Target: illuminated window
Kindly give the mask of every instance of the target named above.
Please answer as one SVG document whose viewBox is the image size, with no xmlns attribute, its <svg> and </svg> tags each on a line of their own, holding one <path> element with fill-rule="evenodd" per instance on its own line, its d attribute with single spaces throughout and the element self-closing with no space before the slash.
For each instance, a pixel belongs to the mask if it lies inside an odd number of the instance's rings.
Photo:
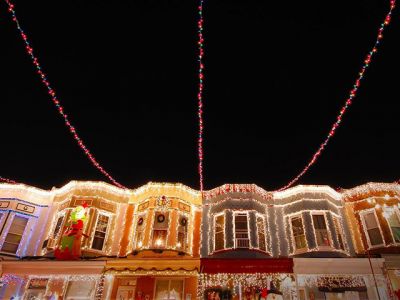
<svg viewBox="0 0 400 300">
<path fill-rule="evenodd" d="M 225 240 L 224 242 L 225 236 L 224 232 L 225 222 L 225 217 L 223 213 L 222 215 L 215 216 L 215 225 L 214 244 L 215 242 L 214 249 L 215 251 L 224 249 L 225 245 Z"/>
<path fill-rule="evenodd" d="M 91 299 L 95 299 L 95 295 L 96 281 L 94 280 L 74 280 L 68 282 L 65 298 L 66 300 L 87 299 L 87 300 Z"/>
<path fill-rule="evenodd" d="M 45 299 L 45 294 L 47 286 L 49 279 L 47 278 L 37 278 L 33 279 L 30 279 L 27 287 L 25 291 L 23 299 Z"/>
<path fill-rule="evenodd" d="M 152 246 L 152 247 L 157 248 L 165 248 L 167 244 L 168 227 L 169 221 L 169 213 L 167 212 L 156 212 L 155 215 L 153 227 Z"/>
<path fill-rule="evenodd" d="M 315 229 L 316 242 L 318 246 L 330 246 L 330 242 L 329 235 L 327 229 L 325 217 L 325 215 L 321 214 L 314 214 L 316 215 L 312 215 L 313 221 L 314 231 Z"/>
<path fill-rule="evenodd" d="M 26 226 L 28 221 L 28 219 L 17 215 L 15 215 L 4 242 L 1 251 L 6 252 L 12 253 L 16 253 L 18 249 L 20 243 Z"/>
<path fill-rule="evenodd" d="M 372 211 L 362 214 L 362 216 L 363 224 L 368 236 L 368 241 L 371 246 L 381 245 L 383 244 L 383 240 L 380 231 L 377 219 L 374 211 Z"/>
<path fill-rule="evenodd" d="M 298 250 L 303 249 L 307 247 L 306 242 L 305 234 L 303 226 L 302 218 L 299 216 L 295 217 L 291 217 L 291 226 L 295 249 Z"/>
<path fill-rule="evenodd" d="M 136 232 L 135 231 L 136 237 L 135 235 L 134 249 L 141 249 L 143 246 L 144 235 L 145 225 L 145 215 L 139 215 L 137 219 Z"/>
<path fill-rule="evenodd" d="M 108 216 L 101 214 L 99 214 L 96 225 L 95 230 L 95 232 L 91 248 L 97 250 L 103 250 L 108 225 L 109 221 L 110 218 Z"/>
<path fill-rule="evenodd" d="M 188 219 L 184 216 L 180 216 L 179 220 L 177 237 L 177 249 L 181 250 L 182 251 L 186 251 L 187 249 L 187 239 L 188 223 Z"/>
<path fill-rule="evenodd" d="M 235 248 L 249 248 L 249 238 L 248 227 L 247 214 L 246 214 L 239 213 L 234 215 L 235 227 Z"/>
<path fill-rule="evenodd" d="M 343 250 L 345 250 L 344 242 L 344 238 L 343 229 L 340 221 L 337 217 L 333 216 L 333 221 L 335 228 L 336 233 L 339 244 L 339 248 Z"/>
<path fill-rule="evenodd" d="M 389 226 L 390 226 L 394 241 L 397 243 L 400 243 L 400 223 L 399 216 L 397 210 L 393 210 L 386 219 L 387 219 Z"/>
<path fill-rule="evenodd" d="M 266 251 L 266 244 L 265 225 L 265 221 L 263 217 L 259 216 L 257 216 L 257 227 L 258 239 L 259 249 L 263 251 Z"/>
<path fill-rule="evenodd" d="M 183 280 L 176 280 L 158 279 L 156 281 L 155 296 L 155 300 L 183 300 L 183 290 L 184 284 Z"/>
</svg>

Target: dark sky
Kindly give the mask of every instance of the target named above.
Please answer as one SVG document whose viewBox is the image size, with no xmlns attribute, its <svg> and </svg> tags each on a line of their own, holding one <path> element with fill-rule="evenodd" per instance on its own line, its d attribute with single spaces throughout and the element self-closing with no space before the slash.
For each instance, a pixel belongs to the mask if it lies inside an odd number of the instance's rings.
<svg viewBox="0 0 400 300">
<path fill-rule="evenodd" d="M 327 134 L 345 100 L 366 55 L 373 45 L 377 30 L 389 7 L 389 1 L 377 0 L 330 1 L 298 1 L 294 4 L 284 1 L 226 0 L 205 0 L 205 67 L 204 117 L 205 121 L 205 188 L 212 188 L 224 183 L 255 183 L 269 190 L 281 187 L 301 170 Z M 150 181 L 177 181 L 198 189 L 197 158 L 197 1 L 186 0 L 84 1 L 58 0 L 25 1 L 15 0 L 17 14 L 51 82 L 71 119 L 90 149 L 109 172 L 123 184 L 133 188 Z M 16 29 L 7 12 L 5 2 L 0 1 L 0 124 L 2 134 L 0 152 L 0 175 L 43 188 L 62 185 L 72 179 L 93 180 L 106 180 L 92 165 L 72 139 L 35 72 Z M 399 13 L 397 8 L 379 51 L 367 73 L 356 99 L 326 151 L 300 182 L 304 184 L 327 184 L 337 187 L 350 187 L 370 181 L 393 181 L 400 177 L 399 142 L 399 110 L 400 28 Z"/>
</svg>

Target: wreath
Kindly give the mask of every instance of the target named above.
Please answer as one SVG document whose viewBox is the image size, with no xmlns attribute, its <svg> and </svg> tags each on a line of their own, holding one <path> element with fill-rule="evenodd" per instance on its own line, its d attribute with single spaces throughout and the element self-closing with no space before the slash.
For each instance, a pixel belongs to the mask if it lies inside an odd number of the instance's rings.
<svg viewBox="0 0 400 300">
<path fill-rule="evenodd" d="M 165 219 L 165 216 L 163 214 L 159 214 L 157 217 L 158 224 L 159 223 L 163 223 Z"/>
<path fill-rule="evenodd" d="M 186 218 L 182 218 L 180 221 L 180 223 L 182 226 L 186 226 L 187 224 L 187 219 Z"/>
<path fill-rule="evenodd" d="M 143 217 L 141 217 L 138 219 L 138 223 L 137 223 L 140 227 L 142 225 L 144 221 Z"/>
</svg>

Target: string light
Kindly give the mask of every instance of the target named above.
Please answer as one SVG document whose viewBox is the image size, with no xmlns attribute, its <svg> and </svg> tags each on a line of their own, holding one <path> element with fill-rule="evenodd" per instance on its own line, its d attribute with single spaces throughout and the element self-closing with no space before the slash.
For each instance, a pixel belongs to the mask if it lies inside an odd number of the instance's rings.
<svg viewBox="0 0 400 300">
<path fill-rule="evenodd" d="M 0 176 L 0 181 L 7 183 L 13 184 L 17 184 L 17 182 L 11 179 L 10 179 Z"/>
<path fill-rule="evenodd" d="M 198 75 L 199 81 L 197 99 L 198 97 L 198 116 L 199 124 L 198 147 L 198 151 L 199 163 L 198 167 L 200 186 L 200 192 L 203 193 L 203 159 L 204 155 L 203 150 L 203 91 L 204 83 L 203 85 L 204 76 L 203 72 L 204 68 L 203 58 L 204 54 L 203 20 L 203 0 L 200 0 L 198 8 L 199 19 L 198 20 L 198 56 L 199 70 Z"/>
<path fill-rule="evenodd" d="M 42 82 L 47 89 L 52 101 L 56 107 L 58 112 L 64 120 L 66 126 L 69 130 L 78 145 L 89 159 L 95 168 L 96 168 L 115 185 L 121 188 L 126 188 L 114 179 L 102 166 L 97 160 L 91 152 L 84 142 L 80 137 L 76 129 L 72 124 L 68 116 L 65 112 L 64 108 L 61 104 L 59 99 L 57 98 L 55 90 L 52 87 L 44 71 L 40 64 L 38 59 L 34 53 L 33 48 L 28 39 L 28 37 L 21 27 L 15 12 L 14 8 L 14 4 L 9 0 L 5 0 L 8 6 L 8 11 L 12 14 L 12 19 L 15 23 L 25 44 L 25 49 L 27 53 L 30 57 L 39 75 Z"/>
<path fill-rule="evenodd" d="M 389 12 L 386 14 L 385 18 L 378 31 L 378 34 L 374 45 L 371 51 L 367 55 L 364 61 L 364 65 L 362 67 L 345 103 L 342 107 L 338 115 L 336 120 L 330 130 L 324 141 L 320 145 L 318 149 L 314 154 L 311 159 L 298 175 L 295 177 L 284 186 L 277 190 L 280 191 L 284 190 L 290 187 L 298 181 L 309 169 L 317 160 L 324 150 L 330 140 L 335 134 L 338 127 L 340 126 L 343 116 L 353 102 L 365 73 L 371 62 L 374 55 L 377 51 L 378 47 L 380 43 L 383 38 L 383 34 L 385 27 L 389 24 L 391 20 L 391 16 L 392 12 L 395 7 L 395 0 L 391 0 Z"/>
</svg>

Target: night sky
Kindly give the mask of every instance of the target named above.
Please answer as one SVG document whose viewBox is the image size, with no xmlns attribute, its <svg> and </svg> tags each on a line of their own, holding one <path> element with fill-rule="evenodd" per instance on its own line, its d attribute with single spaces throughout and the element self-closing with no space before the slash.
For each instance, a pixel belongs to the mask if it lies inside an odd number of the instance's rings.
<svg viewBox="0 0 400 300">
<path fill-rule="evenodd" d="M 294 4 L 283 1 L 227 0 L 206 0 L 204 5 L 205 69 L 204 112 L 205 188 L 209 189 L 225 183 L 255 183 L 268 190 L 279 188 L 295 176 L 304 166 L 328 133 L 355 80 L 364 59 L 374 43 L 377 31 L 389 7 L 389 1 L 377 0 L 330 1 L 298 1 Z M 16 12 L 48 77 L 80 135 L 97 158 L 118 181 L 132 189 L 150 181 L 181 182 L 198 189 L 197 152 L 197 1 L 186 0 L 84 1 L 58 0 L 27 1 L 15 0 Z M 23 43 L 6 9 L 6 3 L 0 1 L 0 124 L 1 128 L 0 175 L 41 188 L 63 185 L 71 180 L 106 180 L 90 163 L 73 139 L 56 110 L 25 52 Z M 392 182 L 400 177 L 399 120 L 400 17 L 398 7 L 394 10 L 393 21 L 385 32 L 384 40 L 367 73 L 357 96 L 336 134 L 319 160 L 298 183 L 304 184 L 323 184 L 346 188 L 371 181 Z"/>
</svg>

